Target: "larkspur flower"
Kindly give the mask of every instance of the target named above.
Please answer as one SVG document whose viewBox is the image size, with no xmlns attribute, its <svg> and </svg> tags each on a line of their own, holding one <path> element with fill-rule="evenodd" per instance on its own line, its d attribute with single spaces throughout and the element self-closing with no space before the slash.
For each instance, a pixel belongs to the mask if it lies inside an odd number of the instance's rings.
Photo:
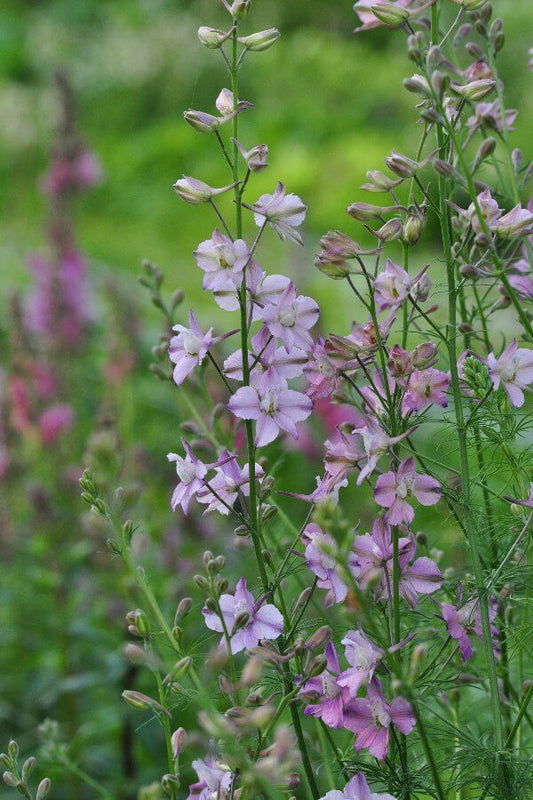
<svg viewBox="0 0 533 800">
<path fill-rule="evenodd" d="M 518 348 L 517 340 L 513 340 L 504 350 L 498 359 L 492 351 L 487 358 L 487 364 L 489 368 L 489 374 L 493 385 L 496 390 L 502 385 L 512 405 L 517 408 L 521 407 L 524 402 L 524 391 L 533 381 L 533 350 L 524 348 Z"/>
<path fill-rule="evenodd" d="M 383 378 L 383 374 L 381 370 L 375 370 L 372 376 L 372 385 L 361 387 L 360 392 L 364 399 L 363 410 L 378 417 L 382 416 L 386 410 L 384 403 L 387 397 L 387 393 Z M 387 374 L 386 379 L 391 397 L 394 392 L 394 382 L 391 377 Z"/>
<path fill-rule="evenodd" d="M 226 288 L 229 280 L 234 287 L 240 287 L 242 280 L 242 275 L 250 256 L 246 243 L 241 239 L 232 241 L 218 229 L 215 229 L 210 239 L 200 243 L 194 254 L 197 264 L 204 272 L 203 289 L 215 291 Z"/>
<path fill-rule="evenodd" d="M 327 590 L 325 602 L 326 607 L 343 602 L 348 592 L 348 587 L 339 574 L 339 554 L 336 542 L 329 534 L 325 534 L 316 523 L 309 523 L 305 528 L 302 535 L 302 541 L 305 546 L 304 556 L 307 568 L 318 578 L 318 588 Z"/>
<path fill-rule="evenodd" d="M 301 236 L 297 229 L 304 221 L 307 209 L 299 197 L 293 194 L 287 194 L 284 184 L 280 182 L 272 194 L 263 195 L 252 205 L 242 204 L 247 208 L 253 211 L 256 224 L 261 227 L 268 223 L 282 239 L 288 239 L 298 244 L 303 244 Z"/>
<path fill-rule="evenodd" d="M 393 796 L 387 793 L 376 793 L 372 792 L 363 773 L 356 773 L 346 785 L 342 791 L 338 790 L 330 790 L 319 800 L 397 800 Z"/>
<path fill-rule="evenodd" d="M 447 407 L 448 403 L 448 398 L 446 393 L 450 384 L 450 374 L 431 368 L 423 370 L 415 370 L 410 376 L 407 386 L 407 390 L 402 402 L 402 413 L 404 416 L 410 411 L 419 411 L 432 404 L 438 405 L 442 407 Z"/>
<path fill-rule="evenodd" d="M 369 684 L 366 698 L 357 698 L 352 700 L 344 713 L 344 727 L 356 734 L 355 747 L 357 753 L 366 748 L 378 760 L 382 761 L 387 757 L 390 729 L 392 724 L 404 735 L 410 734 L 415 725 L 415 719 L 410 705 L 407 700 L 397 696 L 389 705 L 383 695 L 380 682 L 375 678 Z"/>
<path fill-rule="evenodd" d="M 530 482 L 529 489 L 529 494 L 528 498 L 524 499 L 518 499 L 507 496 L 504 496 L 504 499 L 511 503 L 529 508 L 533 508 L 533 482 Z"/>
<path fill-rule="evenodd" d="M 187 515 L 191 499 L 205 486 L 204 479 L 209 469 L 209 466 L 200 461 L 186 440 L 182 439 L 182 445 L 186 453 L 185 458 L 175 453 L 169 453 L 167 456 L 168 460 L 176 463 L 176 471 L 180 480 L 174 490 L 171 501 L 171 507 L 174 512 L 179 505 L 181 507 L 184 514 Z"/>
<path fill-rule="evenodd" d="M 267 445 L 276 438 L 280 430 L 287 431 L 293 438 L 298 439 L 297 423 L 307 419 L 312 410 L 312 401 L 308 396 L 296 391 L 288 389 L 286 381 L 279 382 L 269 369 L 255 380 L 253 385 L 241 387 L 230 399 L 228 403 L 229 410 L 236 416 L 242 419 L 256 421 L 255 445 L 259 447 Z"/>
<path fill-rule="evenodd" d="M 491 102 L 481 102 L 476 104 L 474 114 L 468 118 L 466 124 L 472 133 L 483 126 L 494 129 L 503 134 L 504 127 L 500 102 L 498 99 Z M 514 124 L 518 115 L 517 111 L 513 109 L 505 109 L 505 127 L 508 132 L 514 131 Z"/>
<path fill-rule="evenodd" d="M 313 399 L 329 397 L 338 388 L 340 381 L 338 370 L 329 357 L 326 349 L 324 340 L 321 336 L 315 343 L 309 354 L 309 358 L 303 370 L 305 377 L 309 384 L 305 392 Z"/>
<path fill-rule="evenodd" d="M 365 683 L 372 679 L 376 668 L 384 655 L 384 651 L 375 645 L 361 629 L 356 631 L 352 630 L 348 631 L 341 642 L 345 649 L 345 655 L 350 667 L 342 672 L 337 679 L 337 684 L 348 689 L 352 698 L 356 698 L 359 688 Z"/>
<path fill-rule="evenodd" d="M 493 199 L 490 189 L 487 189 L 477 195 L 477 204 L 480 210 L 482 217 L 488 229 L 493 229 L 502 215 L 502 211 L 498 205 L 497 201 Z M 464 214 L 472 226 L 473 230 L 477 233 L 482 233 L 482 227 L 475 204 L 471 203 L 467 210 Z"/>
<path fill-rule="evenodd" d="M 228 594 L 221 595 L 219 602 L 220 608 L 230 640 L 231 653 L 236 654 L 245 649 L 257 646 L 261 639 L 274 640 L 278 638 L 283 631 L 283 617 L 274 605 L 255 601 L 252 594 L 248 591 L 246 579 L 242 578 L 237 583 L 234 595 Z M 203 613 L 207 627 L 212 630 L 223 633 L 224 628 L 221 620 L 216 613 L 204 608 Z M 225 647 L 225 637 L 221 641 L 221 647 Z"/>
<path fill-rule="evenodd" d="M 470 636 L 475 635 L 483 640 L 483 630 L 478 598 L 472 598 L 464 603 L 462 602 L 463 588 L 459 585 L 457 595 L 457 606 L 448 603 L 440 604 L 441 613 L 449 634 L 457 643 L 464 663 L 472 656 L 473 652 Z M 491 627 L 492 644 L 495 654 L 497 654 L 497 639 L 499 635 L 499 631 L 493 624 L 497 614 L 497 604 L 493 597 L 489 603 L 489 616 Z"/>
<path fill-rule="evenodd" d="M 187 800 L 211 800 L 216 797 L 219 800 L 224 800 L 229 797 L 232 781 L 232 774 L 228 767 L 220 765 L 213 757 L 207 757 L 204 759 L 197 759 L 192 762 L 192 767 L 196 771 L 198 778 L 198 782 L 189 786 L 189 794 Z"/>
<path fill-rule="evenodd" d="M 313 340 L 309 331 L 316 324 L 319 314 L 319 306 L 312 298 L 304 296 L 298 296 L 294 285 L 291 281 L 274 303 L 270 303 L 265 306 L 262 312 L 263 323 L 272 335 L 280 338 L 287 352 L 295 346 L 307 351 L 312 348 Z"/>
<path fill-rule="evenodd" d="M 277 347 L 275 340 L 266 328 L 261 328 L 257 334 L 252 338 L 252 350 L 249 354 L 249 363 L 253 371 L 254 376 L 270 369 L 272 375 L 277 382 L 299 376 L 302 372 L 307 361 L 307 354 L 298 348 L 293 348 L 288 351 L 283 347 Z M 239 380 L 243 380 L 242 355 L 242 349 L 238 349 L 224 361 L 224 371 L 227 376 Z"/>
<path fill-rule="evenodd" d="M 441 487 L 437 480 L 427 475 L 423 475 L 416 472 L 414 458 L 407 458 L 400 463 L 396 472 L 392 471 L 380 475 L 376 482 L 374 494 L 375 499 L 378 504 L 388 509 L 385 516 L 390 525 L 410 524 L 414 517 L 414 511 L 407 499 L 416 498 L 421 505 L 429 506 L 437 503 L 441 495 Z"/>
<path fill-rule="evenodd" d="M 354 4 L 353 9 L 359 17 L 362 25 L 354 29 L 354 33 L 360 32 L 381 26 L 383 24 L 373 12 L 372 9 L 377 4 L 377 0 L 359 0 Z M 406 9 L 412 5 L 413 0 L 398 0 L 395 5 L 400 9 Z"/>
<path fill-rule="evenodd" d="M 502 237 L 508 238 L 521 235 L 525 236 L 533 233 L 533 214 L 528 208 L 523 208 L 518 204 L 510 211 L 498 219 L 496 223 L 492 225 L 492 230 Z"/>
<path fill-rule="evenodd" d="M 215 475 L 209 480 L 209 484 L 197 492 L 197 502 L 208 505 L 205 513 L 216 511 L 227 516 L 240 495 L 249 496 L 250 488 L 248 464 L 240 469 L 236 457 L 226 450 L 222 450 L 218 462 L 220 466 L 214 465 Z M 255 468 L 255 479 L 261 479 L 264 475 L 264 470 L 256 463 Z"/>
<path fill-rule="evenodd" d="M 378 274 L 374 280 L 375 298 L 377 305 L 379 311 L 400 306 L 408 297 L 411 286 L 411 282 L 408 273 L 390 259 L 387 259 L 384 271 Z"/>
<path fill-rule="evenodd" d="M 227 334 L 217 337 L 213 337 L 211 328 L 205 333 L 201 327 L 195 314 L 191 309 L 189 316 L 189 328 L 180 324 L 174 325 L 173 330 L 178 332 L 178 336 L 171 337 L 168 350 L 170 359 L 175 365 L 173 372 L 173 378 L 176 385 L 181 385 L 185 379 L 197 366 L 201 364 L 210 348 L 232 334 Z"/>
<path fill-rule="evenodd" d="M 310 700 L 310 704 L 305 707 L 304 712 L 306 716 L 312 716 L 320 719 L 329 727 L 336 729 L 342 728 L 344 724 L 344 708 L 350 697 L 348 690 L 340 687 L 337 683 L 337 679 L 340 673 L 340 665 L 336 650 L 332 642 L 327 643 L 324 652 L 327 664 L 326 668 L 319 676 L 308 679 L 301 688 L 300 695 Z"/>
</svg>

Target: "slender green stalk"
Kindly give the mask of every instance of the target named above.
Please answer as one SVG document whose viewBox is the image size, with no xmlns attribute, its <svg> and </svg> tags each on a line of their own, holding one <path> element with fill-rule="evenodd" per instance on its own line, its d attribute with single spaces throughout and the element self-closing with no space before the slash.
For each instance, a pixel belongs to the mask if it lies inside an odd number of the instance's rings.
<svg viewBox="0 0 533 800">
<path fill-rule="evenodd" d="M 516 719 L 505 743 L 506 748 L 510 747 L 516 734 L 518 731 L 522 720 L 527 710 L 529 703 L 533 696 L 533 683 L 531 683 L 523 699 Z"/>
</svg>

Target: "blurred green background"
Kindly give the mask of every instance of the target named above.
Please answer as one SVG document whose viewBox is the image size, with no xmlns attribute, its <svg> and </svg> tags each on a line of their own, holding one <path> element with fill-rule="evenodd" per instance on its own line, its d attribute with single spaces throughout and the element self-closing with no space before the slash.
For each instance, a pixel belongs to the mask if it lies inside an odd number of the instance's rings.
<svg viewBox="0 0 533 800">
<path fill-rule="evenodd" d="M 190 209 L 176 198 L 170 186 L 184 172 L 220 186 L 227 180 L 226 169 L 213 137 L 198 134 L 181 120 L 183 110 L 190 107 L 213 112 L 215 96 L 229 82 L 219 53 L 204 50 L 195 36 L 200 23 L 224 28 L 228 17 L 219 0 L 3 0 L 0 21 L 0 193 L 3 211 L 0 228 L 1 288 L 25 283 L 24 256 L 42 243 L 43 200 L 35 186 L 54 134 L 55 104 L 51 75 L 56 64 L 68 69 L 79 102 L 80 126 L 86 141 L 102 159 L 106 179 L 79 207 L 79 236 L 96 280 L 108 271 L 133 278 L 143 257 L 153 260 L 167 273 L 170 284 L 184 288 L 191 305 L 201 299 L 200 280 L 190 253 L 215 225 L 209 208 Z M 248 195 L 250 201 L 281 179 L 309 205 L 304 251 L 280 245 L 271 236 L 260 257 L 267 271 L 292 270 L 301 290 L 311 291 L 324 305 L 325 327 L 333 321 L 339 330 L 340 302 L 348 321 L 350 298 L 313 269 L 312 258 L 319 236 L 328 228 L 339 227 L 361 239 L 361 226 L 342 215 L 346 204 L 368 196 L 358 190 L 367 169 L 380 167 L 392 148 L 413 155 L 418 137 L 413 99 L 400 83 L 415 67 L 406 60 L 403 35 L 381 30 L 352 35 L 356 20 L 350 0 L 257 1 L 245 25 L 246 32 L 277 25 L 283 37 L 270 51 L 250 56 L 241 73 L 241 95 L 257 107 L 241 117 L 242 140 L 248 146 L 264 141 L 269 144 L 271 168 L 253 182 Z M 501 0 L 494 5 L 504 17 L 508 46 L 500 55 L 510 106 L 521 108 L 513 143 L 526 146 L 533 123 L 533 105 L 526 103 L 532 79 L 527 67 L 531 12 L 530 0 Z M 451 17 L 458 7 L 442 0 Z"/>
</svg>

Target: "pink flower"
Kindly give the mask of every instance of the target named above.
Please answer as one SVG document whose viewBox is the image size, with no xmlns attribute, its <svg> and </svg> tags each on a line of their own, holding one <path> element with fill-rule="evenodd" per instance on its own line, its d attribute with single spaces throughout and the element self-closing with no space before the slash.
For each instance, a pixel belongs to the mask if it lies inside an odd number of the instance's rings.
<svg viewBox="0 0 533 800">
<path fill-rule="evenodd" d="M 477 202 L 484 220 L 489 229 L 493 229 L 501 216 L 502 212 L 498 205 L 497 201 L 492 198 L 490 189 L 487 189 L 477 195 Z M 482 228 L 474 203 L 471 203 L 466 212 L 466 215 L 472 226 L 473 230 L 477 233 L 482 233 Z"/>
<path fill-rule="evenodd" d="M 462 605 L 462 587 L 458 586 L 457 606 L 448 603 L 440 604 L 441 612 L 450 636 L 457 641 L 461 655 L 463 663 L 471 657 L 473 652 L 470 637 L 475 634 L 482 640 L 483 632 L 480 607 L 477 598 L 472 598 Z M 497 638 L 500 632 L 493 624 L 497 614 L 497 603 L 493 597 L 489 604 L 489 616 L 491 625 L 492 643 L 493 649 L 497 655 Z"/>
<path fill-rule="evenodd" d="M 527 209 L 522 208 L 518 203 L 513 209 L 503 216 L 492 226 L 492 230 L 501 236 L 506 237 L 511 237 L 521 235 L 530 235 L 533 231 L 533 214 Z"/>
<path fill-rule="evenodd" d="M 349 692 L 338 685 L 337 680 L 340 673 L 340 666 L 337 653 L 332 642 L 328 642 L 324 651 L 327 663 L 326 669 L 318 676 L 307 680 L 301 690 L 300 694 L 310 700 L 311 704 L 305 707 L 304 714 L 319 718 L 329 727 L 337 729 L 343 727 L 344 721 L 344 708 L 350 697 Z"/>
<path fill-rule="evenodd" d="M 229 797 L 231 786 L 233 776 L 229 769 L 220 767 L 215 759 L 211 757 L 207 757 L 203 760 L 199 759 L 192 761 L 192 766 L 198 775 L 199 781 L 189 786 L 189 795 L 187 800 L 212 800 L 213 796 L 220 800 L 224 800 Z"/>
<path fill-rule="evenodd" d="M 374 28 L 383 24 L 374 14 L 371 9 L 377 4 L 377 0 L 359 0 L 353 7 L 354 10 L 363 24 L 355 29 L 353 33 L 356 33 Z M 394 4 L 400 8 L 407 8 L 412 4 L 413 0 L 396 0 L 398 1 Z"/>
<path fill-rule="evenodd" d="M 57 404 L 47 409 L 39 418 L 39 429 L 43 443 L 47 445 L 51 444 L 58 438 L 60 434 L 73 427 L 75 417 L 74 412 L 71 406 L 66 404 Z"/>
<path fill-rule="evenodd" d="M 371 792 L 364 773 L 357 773 L 351 778 L 342 791 L 338 790 L 328 791 L 324 797 L 319 800 L 397 800 L 393 796 L 387 793 L 375 793 Z"/>
<path fill-rule="evenodd" d="M 197 501 L 208 506 L 204 513 L 215 511 L 227 516 L 240 495 L 249 496 L 250 486 L 248 464 L 239 469 L 237 457 L 225 450 L 221 451 L 219 461 L 220 466 L 215 469 L 215 476 L 209 480 L 209 486 L 205 485 L 198 492 Z M 255 468 L 255 476 L 258 480 L 264 476 L 264 470 L 256 463 Z"/>
<path fill-rule="evenodd" d="M 198 459 L 191 447 L 183 438 L 182 443 L 186 453 L 185 459 L 174 452 L 167 455 L 168 461 L 176 463 L 176 471 L 180 481 L 174 490 L 171 501 L 171 507 L 174 512 L 179 505 L 185 515 L 188 513 L 189 505 L 191 500 L 198 491 L 205 486 L 204 478 L 208 471 L 209 467 Z"/>
<path fill-rule="evenodd" d="M 374 287 L 376 291 L 375 298 L 379 311 L 389 308 L 396 308 L 402 304 L 408 297 L 411 286 L 410 279 L 408 273 L 390 259 L 387 259 L 384 271 L 378 274 L 374 281 Z"/>
<path fill-rule="evenodd" d="M 196 367 L 202 363 L 209 349 L 225 337 L 212 337 L 212 327 L 205 333 L 201 327 L 192 309 L 189 314 L 189 328 L 179 324 L 174 326 L 173 330 L 179 332 L 177 336 L 171 338 L 169 345 L 169 358 L 176 365 L 173 372 L 173 379 L 177 385 L 181 385 L 185 379 Z"/>
<path fill-rule="evenodd" d="M 302 536 L 302 541 L 306 546 L 304 555 L 307 567 L 319 578 L 318 588 L 328 590 L 325 601 L 326 607 L 343 602 L 347 596 L 348 588 L 346 584 L 339 575 L 339 557 L 336 541 L 328 534 L 324 534 L 318 525 L 311 523 L 305 527 Z"/>
<path fill-rule="evenodd" d="M 533 380 L 533 350 L 522 348 L 518 348 L 517 341 L 513 340 L 504 350 L 498 359 L 492 351 L 488 356 L 487 361 L 490 377 L 495 390 L 502 385 L 512 405 L 517 408 L 522 406 L 524 402 L 524 395 L 523 391 Z"/>
<path fill-rule="evenodd" d="M 266 328 L 262 328 L 252 339 L 252 350 L 249 354 L 249 363 L 253 370 L 254 377 L 270 369 L 274 380 L 278 382 L 285 378 L 287 379 L 296 377 L 301 374 L 307 361 L 307 357 L 304 351 L 297 348 L 292 348 L 288 352 L 282 347 L 276 347 L 276 342 Z M 243 380 L 242 357 L 242 350 L 238 349 L 224 361 L 224 371 L 227 376 L 239 380 Z"/>
<path fill-rule="evenodd" d="M 247 589 L 246 579 L 242 578 L 237 583 L 234 595 L 226 594 L 221 595 L 219 602 L 226 629 L 230 637 L 231 652 L 235 654 L 257 645 L 261 639 L 273 640 L 278 638 L 283 631 L 283 617 L 276 607 L 271 604 L 256 603 L 252 595 Z M 224 630 L 221 620 L 216 613 L 204 608 L 203 613 L 207 627 L 212 630 L 220 632 Z M 221 647 L 225 647 L 225 637 L 221 641 Z"/>
<path fill-rule="evenodd" d="M 345 648 L 345 655 L 350 665 L 348 669 L 342 672 L 337 680 L 339 686 L 348 688 L 352 698 L 356 697 L 359 689 L 363 683 L 372 679 L 376 668 L 384 654 L 383 650 L 375 646 L 362 630 L 355 631 L 350 630 L 341 641 Z"/>
<path fill-rule="evenodd" d="M 293 194 L 286 194 L 285 186 L 280 181 L 272 194 L 262 195 L 252 206 L 243 205 L 253 211 L 256 224 L 260 228 L 268 222 L 281 239 L 288 239 L 298 244 L 303 244 L 300 233 L 296 230 L 304 221 L 307 209 L 299 197 Z"/>
<path fill-rule="evenodd" d="M 518 499 L 507 496 L 504 496 L 504 499 L 514 504 L 526 507 L 533 508 L 533 482 L 530 482 L 529 492 L 530 491 L 528 498 L 524 499 Z"/>
<path fill-rule="evenodd" d="M 430 476 L 418 474 L 415 470 L 414 458 L 408 458 L 400 463 L 397 472 L 390 471 L 379 476 L 376 482 L 374 494 L 376 502 L 388 509 L 385 516 L 390 525 L 410 524 L 414 517 L 414 511 L 407 501 L 410 498 L 415 497 L 422 505 L 429 506 L 437 503 L 441 495 L 441 490 L 439 482 Z"/>
<path fill-rule="evenodd" d="M 383 430 L 377 421 L 371 417 L 367 417 L 361 422 L 356 424 L 354 431 L 360 435 L 367 458 L 367 461 L 360 473 L 357 480 L 357 485 L 361 485 L 365 478 L 371 474 L 374 470 L 380 457 L 386 453 L 391 447 L 401 441 L 412 433 L 412 429 L 394 437 L 388 436 Z"/>
<path fill-rule="evenodd" d="M 482 126 L 487 126 L 496 130 L 503 134 L 504 129 L 500 103 L 498 99 L 491 102 L 481 102 L 476 105 L 474 115 L 468 118 L 467 125 L 473 132 Z M 511 133 L 514 129 L 514 125 L 518 112 L 513 109 L 505 109 L 506 130 Z"/>
<path fill-rule="evenodd" d="M 373 679 L 368 687 L 367 698 L 355 698 L 344 711 L 344 726 L 356 734 L 355 748 L 358 753 L 363 749 L 368 749 L 371 754 L 379 760 L 383 761 L 387 757 L 390 728 L 394 724 L 402 734 L 408 735 L 415 727 L 415 720 L 410 704 L 404 699 L 400 697 L 395 698 L 390 705 L 385 700 L 378 679 Z"/>
<path fill-rule="evenodd" d="M 273 336 L 280 338 L 287 352 L 295 346 L 307 351 L 311 349 L 313 341 L 309 331 L 317 322 L 319 314 L 319 308 L 317 303 L 309 297 L 297 295 L 295 286 L 291 281 L 276 302 L 265 306 L 262 312 L 262 318 L 265 326 Z"/>
<path fill-rule="evenodd" d="M 309 355 L 309 360 L 303 371 L 308 382 L 308 386 L 305 392 L 313 399 L 319 399 L 329 397 L 338 388 L 339 382 L 339 377 L 337 369 L 329 357 L 325 347 L 324 339 L 321 336 L 314 345 Z"/>
<path fill-rule="evenodd" d="M 431 368 L 424 370 L 415 370 L 409 378 L 407 390 L 402 403 L 402 414 L 404 415 L 411 411 L 419 411 L 431 404 L 436 404 L 445 408 L 448 404 L 448 399 L 446 393 L 450 383 L 450 374 Z"/>
<path fill-rule="evenodd" d="M 288 389 L 286 381 L 280 382 L 273 380 L 271 370 L 267 370 L 253 385 L 242 387 L 230 398 L 228 405 L 229 410 L 237 417 L 248 420 L 256 420 L 256 427 L 255 444 L 259 447 L 267 445 L 277 437 L 279 430 L 284 430 L 297 439 L 299 435 L 295 424 L 306 419 L 312 411 L 312 401 L 304 394 Z"/>
<path fill-rule="evenodd" d="M 203 284 L 203 289 L 215 291 L 226 288 L 229 282 L 236 287 L 240 287 L 242 280 L 242 273 L 249 259 L 249 250 L 243 239 L 238 239 L 233 242 L 218 229 L 214 229 L 211 239 L 200 243 L 194 254 L 198 265 L 205 273 Z"/>
</svg>

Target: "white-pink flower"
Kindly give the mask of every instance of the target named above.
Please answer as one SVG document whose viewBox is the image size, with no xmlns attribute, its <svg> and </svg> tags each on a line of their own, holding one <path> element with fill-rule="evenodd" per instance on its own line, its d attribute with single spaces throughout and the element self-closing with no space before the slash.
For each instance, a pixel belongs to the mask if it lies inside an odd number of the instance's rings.
<svg viewBox="0 0 533 800">
<path fill-rule="evenodd" d="M 176 384 L 180 385 L 195 367 L 202 363 L 205 356 L 215 340 L 212 335 L 212 327 L 205 333 L 200 326 L 196 316 L 191 309 L 189 316 L 189 328 L 179 324 L 174 326 L 173 330 L 178 332 L 178 336 L 172 337 L 169 346 L 169 356 L 172 362 L 176 365 L 173 374 L 173 378 Z"/>
<path fill-rule="evenodd" d="M 387 793 L 375 793 L 371 791 L 364 774 L 361 772 L 354 775 L 346 785 L 342 791 L 338 790 L 332 790 L 327 792 L 320 800 L 396 800 L 396 798 Z"/>
<path fill-rule="evenodd" d="M 376 291 L 375 298 L 379 311 L 389 308 L 396 308 L 404 302 L 408 297 L 411 286 L 410 278 L 407 272 L 390 259 L 387 259 L 384 271 L 378 274 L 374 281 L 374 287 Z"/>
<path fill-rule="evenodd" d="M 495 389 L 502 385 L 508 396 L 511 403 L 514 407 L 521 407 L 524 402 L 524 389 L 533 382 L 533 350 L 524 348 L 518 348 L 517 340 L 513 340 L 504 350 L 499 358 L 496 358 L 493 352 L 488 355 L 487 360 L 491 380 Z"/>
<path fill-rule="evenodd" d="M 450 382 L 450 374 L 433 368 L 429 368 L 424 370 L 415 370 L 409 378 L 407 390 L 402 403 L 402 414 L 405 415 L 410 411 L 419 411 L 431 404 L 436 404 L 442 407 L 447 407 L 448 401 L 447 392 Z"/>
<path fill-rule="evenodd" d="M 407 458 L 399 464 L 397 472 L 390 471 L 379 476 L 376 482 L 374 496 L 377 503 L 388 509 L 385 517 L 390 525 L 410 524 L 414 517 L 414 511 L 408 501 L 411 498 L 416 498 L 421 505 L 429 506 L 437 503 L 441 495 L 440 483 L 435 479 L 427 475 L 418 474 L 415 469 L 414 458 Z"/>
<path fill-rule="evenodd" d="M 205 486 L 204 478 L 208 471 L 209 467 L 198 459 L 191 447 L 183 438 L 182 443 L 186 453 L 185 459 L 174 452 L 167 455 L 168 460 L 176 463 L 176 471 L 180 481 L 175 488 L 171 500 L 171 507 L 174 512 L 178 506 L 181 506 L 183 513 L 187 514 L 191 500 L 198 491 Z"/>
<path fill-rule="evenodd" d="M 228 515 L 239 495 L 249 496 L 250 486 L 248 465 L 240 468 L 237 461 L 237 457 L 232 455 L 228 450 L 222 450 L 218 463 L 220 467 L 215 465 L 215 476 L 209 480 L 208 485 L 204 480 L 204 487 L 197 493 L 197 502 L 208 505 L 204 513 L 217 511 L 224 515 Z M 258 480 L 264 476 L 264 470 L 256 463 L 255 468 L 255 476 Z"/>
<path fill-rule="evenodd" d="M 297 195 L 287 194 L 284 184 L 280 182 L 272 194 L 262 195 L 252 206 L 244 205 L 254 212 L 255 221 L 258 227 L 262 227 L 265 223 L 269 223 L 282 239 L 288 239 L 298 244 L 303 244 L 301 236 L 297 229 L 303 222 L 305 218 L 307 207 Z"/>
<path fill-rule="evenodd" d="M 317 322 L 319 314 L 319 306 L 312 298 L 304 296 L 297 296 L 296 287 L 291 281 L 277 298 L 276 302 L 265 305 L 262 314 L 263 322 L 265 326 L 273 336 L 280 338 L 287 352 L 295 346 L 307 351 L 313 347 L 313 340 L 309 331 Z"/>
<path fill-rule="evenodd" d="M 233 242 L 218 229 L 215 229 L 211 238 L 200 243 L 194 255 L 198 265 L 205 273 L 202 287 L 207 290 L 215 291 L 227 288 L 228 281 L 235 287 L 240 287 L 242 280 L 242 274 L 250 256 L 245 240 L 238 239 Z"/>
<path fill-rule="evenodd" d="M 318 588 L 329 590 L 325 600 L 326 607 L 343 602 L 348 592 L 348 587 L 339 574 L 339 559 L 338 548 L 334 539 L 328 534 L 324 534 L 320 527 L 314 523 L 309 523 L 302 533 L 302 541 L 306 545 L 305 556 L 306 565 L 318 579 Z"/>
<path fill-rule="evenodd" d="M 337 679 L 338 685 L 349 689 L 351 697 L 356 698 L 359 689 L 363 683 L 372 679 L 376 668 L 384 654 L 383 650 L 375 645 L 361 630 L 356 631 L 350 630 L 341 641 L 345 648 L 345 655 L 350 667 L 341 673 Z"/>
<path fill-rule="evenodd" d="M 274 380 L 270 369 L 255 380 L 253 385 L 241 387 L 230 399 L 228 405 L 229 410 L 236 416 L 242 419 L 256 421 L 255 445 L 259 447 L 267 445 L 276 438 L 280 430 L 286 431 L 297 440 L 298 436 L 296 423 L 301 422 L 309 416 L 312 410 L 312 401 L 304 394 L 287 388 L 287 382 Z"/>
<path fill-rule="evenodd" d="M 231 653 L 236 654 L 245 649 L 255 647 L 261 639 L 272 640 L 277 639 L 283 631 L 283 616 L 274 605 L 255 601 L 252 594 L 248 591 L 246 580 L 242 577 L 237 583 L 234 595 L 226 594 L 221 595 L 219 603 L 225 626 L 230 638 Z M 206 624 L 209 629 L 219 632 L 224 632 L 222 621 L 216 612 L 204 608 L 203 612 Z M 225 647 L 225 637 L 221 641 L 221 647 Z"/>
</svg>

